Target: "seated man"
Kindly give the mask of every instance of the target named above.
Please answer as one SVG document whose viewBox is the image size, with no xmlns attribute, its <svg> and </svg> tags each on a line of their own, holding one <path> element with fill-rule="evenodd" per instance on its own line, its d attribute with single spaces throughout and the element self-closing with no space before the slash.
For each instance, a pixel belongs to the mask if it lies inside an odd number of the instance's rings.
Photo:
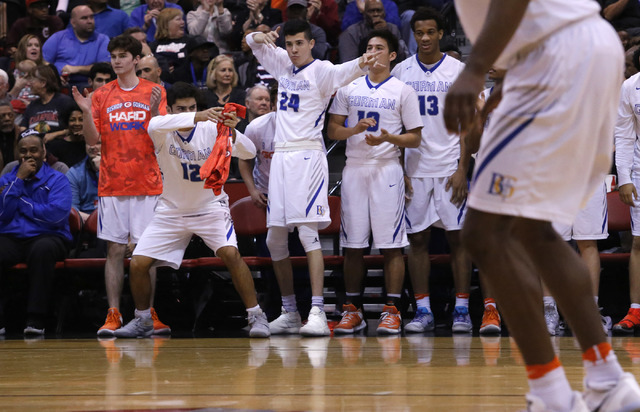
<svg viewBox="0 0 640 412">
<path fill-rule="evenodd" d="M 72 195 L 72 207 L 76 209 L 85 223 L 91 213 L 97 209 L 98 201 L 98 182 L 100 161 L 101 157 L 100 153 L 101 145 L 101 141 L 94 145 L 86 144 L 86 151 L 87 155 L 84 160 L 71 167 L 66 175 L 70 183 Z"/>
<path fill-rule="evenodd" d="M 251 337 L 269 337 L 270 333 L 267 318 L 258 304 L 252 276 L 237 250 L 236 239 L 228 205 L 228 197 L 222 189 L 223 177 L 219 183 L 219 192 L 204 190 L 204 183 L 200 176 L 200 169 L 207 159 L 202 154 L 209 153 L 213 156 L 229 154 L 247 159 L 255 156 L 255 146 L 243 135 L 233 129 L 239 121 L 233 112 L 223 117 L 221 106 L 196 113 L 198 89 L 193 85 L 177 81 L 167 94 L 167 105 L 171 114 L 152 117 L 147 130 L 153 142 L 159 165 L 163 173 L 163 191 L 158 201 L 154 216 L 142 235 L 134 251 L 130 267 L 130 285 L 135 304 L 135 318 L 125 326 L 115 331 L 115 336 L 121 338 L 149 337 L 153 332 L 153 321 L 151 313 L 151 282 L 148 270 L 156 266 L 169 266 L 177 270 L 182 261 L 185 250 L 194 234 L 200 237 L 223 261 L 228 268 L 234 285 L 247 309 Z M 155 86 L 151 98 L 151 113 L 157 113 L 161 98 L 160 86 Z M 222 125 L 226 126 L 219 136 L 218 130 Z M 223 144 L 222 151 L 218 152 L 219 144 Z"/>
<path fill-rule="evenodd" d="M 30 130 L 23 132 L 18 143 L 19 166 L 0 179 L 0 276 L 3 270 L 20 262 L 26 262 L 29 284 L 26 325 L 24 335 L 43 335 L 53 281 L 56 261 L 64 259 L 67 253 L 67 243 L 71 241 L 68 219 L 71 207 L 71 192 L 68 180 L 64 175 L 51 169 L 45 162 L 45 149 L 43 141 L 36 131 Z M 5 333 L 3 309 L 0 304 L 0 335 Z"/>
</svg>

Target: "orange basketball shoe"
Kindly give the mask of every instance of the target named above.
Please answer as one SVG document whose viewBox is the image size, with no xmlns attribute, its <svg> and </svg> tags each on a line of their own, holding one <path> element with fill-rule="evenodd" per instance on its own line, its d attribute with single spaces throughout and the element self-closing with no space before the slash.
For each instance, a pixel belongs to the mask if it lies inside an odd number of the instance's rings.
<svg viewBox="0 0 640 412">
<path fill-rule="evenodd" d="M 484 311 L 481 326 L 479 332 L 481 335 L 500 334 L 501 332 L 501 321 L 500 316 L 496 308 L 492 306 L 488 306 Z"/>
<path fill-rule="evenodd" d="M 171 334 L 171 330 L 169 326 L 165 324 L 160 321 L 156 312 L 154 308 L 152 307 L 151 306 L 150 310 L 153 321 L 153 334 L 156 335 L 167 335 Z"/>
<path fill-rule="evenodd" d="M 613 332 L 627 334 L 633 334 L 636 328 L 640 327 L 640 309 L 636 309 L 630 308 L 627 314 L 619 323 L 615 324 L 612 328 Z"/>
<path fill-rule="evenodd" d="M 361 330 L 366 327 L 366 321 L 364 320 L 362 311 L 358 309 L 352 304 L 344 304 L 343 307 L 342 319 L 334 328 L 334 334 L 351 334 Z"/>
<path fill-rule="evenodd" d="M 398 334 L 401 332 L 402 322 L 401 316 L 398 310 L 395 306 L 391 306 L 385 305 L 381 314 L 380 321 L 378 325 L 377 332 L 379 334 Z"/>
<path fill-rule="evenodd" d="M 115 330 L 121 327 L 123 323 L 122 316 L 117 308 L 113 307 L 109 308 L 105 323 L 98 331 L 96 335 L 105 337 L 114 336 Z"/>
</svg>

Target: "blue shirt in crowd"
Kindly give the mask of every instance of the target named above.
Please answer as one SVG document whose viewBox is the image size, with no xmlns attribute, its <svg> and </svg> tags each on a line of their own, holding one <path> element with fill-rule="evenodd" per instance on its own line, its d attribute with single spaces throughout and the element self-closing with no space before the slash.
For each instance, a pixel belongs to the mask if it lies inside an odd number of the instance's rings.
<svg viewBox="0 0 640 412">
<path fill-rule="evenodd" d="M 69 182 L 65 175 L 54 170 L 44 162 L 40 169 L 33 178 L 23 180 L 17 177 L 18 165 L 9 173 L 0 178 L 0 233 L 14 236 L 21 239 L 34 237 L 42 235 L 57 235 L 71 241 L 71 237 L 68 220 L 71 208 L 71 191 Z"/>
<path fill-rule="evenodd" d="M 124 32 L 130 25 L 129 17 L 127 13 L 121 10 L 113 8 L 107 5 L 106 9 L 94 15 L 96 33 L 97 32 L 104 34 L 110 38 L 116 37 Z"/>
<path fill-rule="evenodd" d="M 346 30 L 350 26 L 363 20 L 363 14 L 358 10 L 356 2 L 352 1 L 346 7 L 342 20 L 341 27 L 342 31 Z M 399 14 L 398 7 L 394 1 L 390 0 L 382 0 L 386 15 L 385 20 L 386 22 L 394 24 L 399 28 L 402 26 Z"/>
<path fill-rule="evenodd" d="M 131 12 L 130 25 L 135 26 L 142 28 L 144 27 L 144 18 L 147 12 L 148 7 L 145 3 L 135 9 Z M 151 23 L 146 31 L 147 35 L 147 41 L 151 42 L 155 40 L 156 26 L 155 19 L 152 19 Z M 165 8 L 174 8 L 178 9 L 182 12 L 182 8 L 179 5 L 166 1 L 165 2 Z"/>
<path fill-rule="evenodd" d="M 98 62 L 110 62 L 110 54 L 107 49 L 110 38 L 102 33 L 94 32 L 87 41 L 81 42 L 76 36 L 70 23 L 66 30 L 55 33 L 44 43 L 42 51 L 44 60 L 54 65 L 61 74 L 64 65 L 79 66 L 91 65 Z M 75 74 L 70 76 L 70 83 L 80 83 L 87 82 L 88 76 Z"/>
<path fill-rule="evenodd" d="M 66 175 L 70 183 L 72 195 L 72 206 L 81 212 L 90 214 L 97 208 L 98 194 L 98 172 L 94 171 L 91 165 L 91 160 L 88 156 L 83 160 L 70 168 Z"/>
</svg>

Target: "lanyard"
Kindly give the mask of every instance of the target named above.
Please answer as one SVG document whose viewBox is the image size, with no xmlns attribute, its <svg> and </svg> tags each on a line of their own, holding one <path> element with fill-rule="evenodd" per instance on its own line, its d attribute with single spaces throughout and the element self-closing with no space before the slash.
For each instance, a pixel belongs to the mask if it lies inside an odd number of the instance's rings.
<svg viewBox="0 0 640 412">
<path fill-rule="evenodd" d="M 194 68 L 193 63 L 190 63 L 190 67 L 193 83 L 195 85 L 199 88 L 202 89 L 206 88 L 206 84 L 207 68 L 206 66 L 204 67 L 202 77 L 202 81 L 197 81 Z"/>
</svg>

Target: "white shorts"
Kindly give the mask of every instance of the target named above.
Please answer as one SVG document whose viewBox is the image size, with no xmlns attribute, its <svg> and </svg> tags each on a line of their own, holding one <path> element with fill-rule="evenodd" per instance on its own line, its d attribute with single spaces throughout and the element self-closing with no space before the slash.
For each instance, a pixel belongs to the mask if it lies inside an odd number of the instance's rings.
<svg viewBox="0 0 640 412">
<path fill-rule="evenodd" d="M 445 188 L 449 177 L 434 178 L 426 177 L 424 178 L 411 178 L 411 182 L 413 190 L 412 198 L 407 202 L 406 211 L 406 217 L 407 233 L 411 234 L 421 232 L 433 225 L 444 229 L 447 231 L 452 231 L 461 230 L 466 212 L 466 199 L 459 209 L 451 201 L 452 190 L 446 191 Z"/>
<path fill-rule="evenodd" d="M 220 248 L 226 246 L 232 246 L 237 248 L 236 236 L 228 207 L 226 203 L 215 210 L 200 214 L 182 216 L 176 215 L 174 211 L 169 212 L 161 211 L 157 212 L 144 232 L 132 255 L 139 255 L 157 259 L 155 266 L 169 266 L 175 269 L 179 268 L 186 249 L 193 235 L 199 236 L 209 248 L 215 252 Z"/>
<path fill-rule="evenodd" d="M 267 213 L 267 227 L 287 227 L 292 230 L 297 224 L 304 223 L 318 222 L 318 230 L 327 227 L 331 221 L 328 200 L 328 188 L 329 180 L 327 159 L 325 153 L 319 150 L 298 150 L 300 151 L 275 152 L 272 158 L 269 183 L 269 191 Z"/>
<path fill-rule="evenodd" d="M 573 240 L 595 240 L 606 239 L 608 236 L 608 219 L 607 206 L 606 185 L 603 183 L 600 189 L 595 192 L 589 200 L 585 208 L 580 210 L 577 215 L 573 225 L 566 225 L 553 223 L 553 227 L 565 241 Z"/>
<path fill-rule="evenodd" d="M 341 247 L 359 249 L 368 247 L 370 235 L 373 234 L 374 248 L 383 249 L 401 248 L 408 245 L 405 226 L 404 187 L 403 169 L 397 159 L 371 165 L 351 164 L 348 159 L 342 174 L 341 199 L 341 220 L 340 243 Z"/>
<path fill-rule="evenodd" d="M 469 200 L 469 207 L 486 212 L 561 223 L 570 225 L 579 211 L 602 183 L 611 163 L 613 148 L 613 134 L 623 70 L 623 55 L 617 35 L 610 25 L 598 17 L 570 25 L 554 33 L 518 60 L 505 77 L 503 88 L 503 99 L 494 112 L 488 128 L 482 138 Z"/>
<path fill-rule="evenodd" d="M 159 196 L 108 196 L 104 197 L 99 197 L 98 210 L 98 227 L 97 236 L 101 239 L 121 244 L 137 243 L 145 229 L 153 217 L 158 197 Z"/>
</svg>

